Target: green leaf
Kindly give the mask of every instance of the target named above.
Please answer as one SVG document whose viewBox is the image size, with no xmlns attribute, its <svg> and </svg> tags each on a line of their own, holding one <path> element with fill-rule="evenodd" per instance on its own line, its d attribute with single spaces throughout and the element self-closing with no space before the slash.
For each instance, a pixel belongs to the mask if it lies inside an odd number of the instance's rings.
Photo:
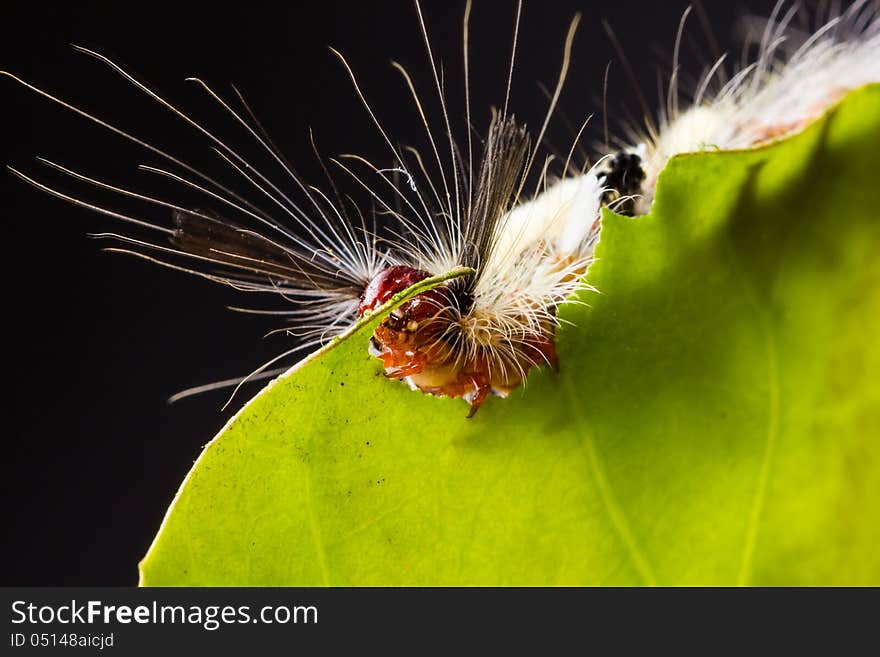
<svg viewBox="0 0 880 657">
<path fill-rule="evenodd" d="M 492 399 L 469 421 L 462 401 L 424 396 L 382 376 L 380 363 L 366 354 L 373 321 L 270 385 L 246 406 L 206 448 L 176 498 L 141 568 L 143 585 L 654 584 L 880 584 L 880 184 L 880 86 L 859 89 L 800 135 L 758 150 L 679 156 L 664 170 L 652 215 L 632 219 L 605 212 L 600 245 L 587 280 L 599 290 L 560 310 L 569 323 L 559 333 L 560 373 L 537 371 L 508 400 Z"/>
</svg>

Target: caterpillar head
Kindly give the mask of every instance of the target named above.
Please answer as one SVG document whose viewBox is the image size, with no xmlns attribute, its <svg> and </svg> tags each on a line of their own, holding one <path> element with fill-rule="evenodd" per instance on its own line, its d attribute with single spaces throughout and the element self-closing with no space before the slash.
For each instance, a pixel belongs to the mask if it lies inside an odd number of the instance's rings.
<svg viewBox="0 0 880 657">
<path fill-rule="evenodd" d="M 428 344 L 436 341 L 439 336 L 449 325 L 448 319 L 444 321 L 444 309 L 449 308 L 451 292 L 445 285 L 422 293 L 406 302 L 389 314 L 376 329 L 371 344 L 371 350 L 384 359 L 392 368 L 401 364 L 396 361 L 404 359 Z M 373 278 L 362 295 L 358 310 L 359 315 L 375 310 L 396 294 L 430 276 L 428 272 L 401 265 L 396 265 L 385 269 Z"/>
</svg>

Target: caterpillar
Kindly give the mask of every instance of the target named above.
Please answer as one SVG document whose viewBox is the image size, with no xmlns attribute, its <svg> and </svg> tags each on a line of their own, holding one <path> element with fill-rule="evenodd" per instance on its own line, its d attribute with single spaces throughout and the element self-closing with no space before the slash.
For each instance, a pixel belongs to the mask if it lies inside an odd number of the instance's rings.
<svg viewBox="0 0 880 657">
<path fill-rule="evenodd" d="M 506 95 L 480 134 L 475 138 L 469 96 L 469 23 L 472 7 L 468 1 L 462 20 L 465 115 L 457 140 L 441 70 L 419 2 L 414 7 L 441 115 L 432 119 L 407 70 L 395 63 L 406 98 L 424 125 L 427 149 L 400 147 L 375 112 L 350 63 L 335 51 L 359 101 L 387 148 L 387 167 L 360 155 L 319 160 L 328 180 L 324 190 L 305 181 L 272 141 L 237 88 L 234 105 L 200 79 L 192 79 L 236 126 L 271 159 L 284 181 L 260 171 L 206 127 L 105 56 L 83 47 L 76 50 L 104 64 L 203 138 L 239 180 L 234 188 L 176 156 L 5 71 L 3 75 L 160 158 L 168 166 L 143 166 L 144 171 L 201 196 L 203 204 L 191 205 L 134 191 L 41 158 L 42 163 L 85 184 L 161 210 L 169 220 L 157 222 L 68 195 L 12 166 L 9 171 L 42 191 L 124 222 L 159 239 L 119 233 L 102 234 L 115 244 L 109 248 L 246 292 L 278 295 L 292 303 L 289 310 L 270 312 L 285 317 L 299 342 L 234 384 L 283 371 L 269 368 L 290 355 L 321 345 L 410 285 L 462 266 L 473 272 L 421 294 L 397 308 L 377 327 L 370 341 L 370 353 L 381 360 L 387 376 L 424 393 L 465 399 L 472 417 L 490 394 L 505 397 L 538 366 L 560 367 L 555 348 L 558 306 L 589 286 L 585 279 L 600 233 L 601 207 L 632 215 L 649 213 L 657 180 L 668 159 L 679 153 L 753 146 L 798 130 L 851 88 L 880 79 L 880 13 L 876 2 L 859 0 L 843 11 L 831 9 L 811 34 L 791 27 L 798 9 L 780 1 L 763 25 L 755 54 L 725 79 L 726 56 L 718 56 L 702 77 L 687 107 L 679 107 L 679 48 L 688 10 L 677 35 L 666 105 L 655 120 L 646 112 L 644 126 L 627 126 L 620 150 L 598 152 L 591 165 L 572 173 L 570 150 L 559 175 L 552 173 L 553 158 L 543 150 L 543 139 L 566 79 L 579 17 L 573 20 L 564 41 L 561 69 L 542 124 L 534 134 L 518 121 L 508 105 L 523 4 L 516 4 Z M 336 179 L 340 173 L 374 208 L 355 204 Z M 194 390 L 214 389 L 230 382 L 220 382 Z"/>
</svg>

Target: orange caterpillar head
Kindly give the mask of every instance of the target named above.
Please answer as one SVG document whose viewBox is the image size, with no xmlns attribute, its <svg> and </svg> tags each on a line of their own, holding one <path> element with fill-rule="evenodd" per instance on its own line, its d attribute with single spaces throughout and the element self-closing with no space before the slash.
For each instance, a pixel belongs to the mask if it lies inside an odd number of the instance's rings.
<svg viewBox="0 0 880 657">
<path fill-rule="evenodd" d="M 395 309 L 376 329 L 371 342 L 371 353 L 383 359 L 388 375 L 397 378 L 407 377 L 422 371 L 428 363 L 442 357 L 447 350 L 442 336 L 448 330 L 453 319 L 445 310 L 449 308 L 451 300 L 451 290 L 444 285 L 422 293 Z M 430 276 L 428 272 L 405 266 L 396 265 L 385 269 L 373 278 L 362 295 L 358 310 L 359 316 L 376 309 L 396 294 Z"/>
</svg>

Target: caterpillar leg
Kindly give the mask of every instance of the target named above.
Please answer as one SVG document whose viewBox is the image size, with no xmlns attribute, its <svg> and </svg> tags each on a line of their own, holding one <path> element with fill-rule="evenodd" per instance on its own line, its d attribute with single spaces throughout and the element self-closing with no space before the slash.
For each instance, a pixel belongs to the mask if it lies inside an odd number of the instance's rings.
<svg viewBox="0 0 880 657">
<path fill-rule="evenodd" d="M 468 393 L 463 396 L 465 400 L 469 401 L 470 407 L 467 418 L 472 418 L 479 409 L 486 399 L 491 389 L 491 386 L 487 378 L 483 375 L 472 375 L 469 377 L 474 389 L 472 393 Z"/>
</svg>

